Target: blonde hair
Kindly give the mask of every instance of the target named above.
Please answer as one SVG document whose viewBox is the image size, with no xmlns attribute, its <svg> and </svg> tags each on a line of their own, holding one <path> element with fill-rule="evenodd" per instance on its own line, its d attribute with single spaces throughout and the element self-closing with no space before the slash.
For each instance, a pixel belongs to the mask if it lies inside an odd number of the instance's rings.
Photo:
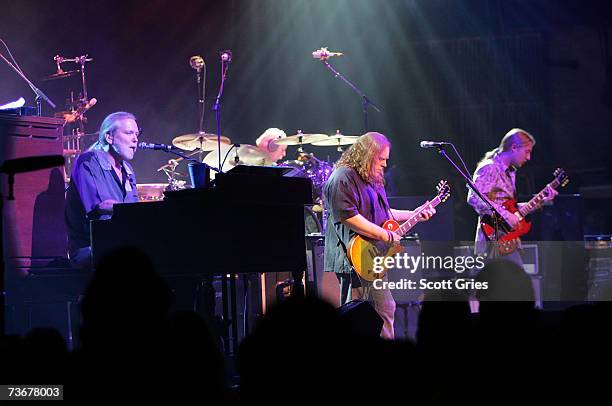
<svg viewBox="0 0 612 406">
<path fill-rule="evenodd" d="M 269 146 L 270 142 L 274 140 L 286 137 L 286 133 L 282 130 L 278 128 L 269 128 L 257 138 L 256 142 L 256 146 L 273 151 Z"/>
<path fill-rule="evenodd" d="M 379 175 L 372 172 L 372 165 L 376 156 L 382 152 L 386 147 L 390 147 L 390 142 L 383 134 L 376 132 L 368 132 L 358 138 L 354 144 L 342 154 L 341 158 L 336 162 L 336 167 L 349 167 L 355 170 L 364 181 L 373 185 L 380 186 L 384 186 L 384 178 Z"/>
<path fill-rule="evenodd" d="M 515 145 L 524 146 L 530 143 L 534 146 L 536 143 L 535 138 L 528 132 L 522 129 L 518 128 L 513 128 L 507 132 L 501 140 L 499 146 L 485 153 L 483 157 L 480 162 L 482 162 L 492 158 L 499 154 L 499 153 L 508 151 Z"/>
</svg>

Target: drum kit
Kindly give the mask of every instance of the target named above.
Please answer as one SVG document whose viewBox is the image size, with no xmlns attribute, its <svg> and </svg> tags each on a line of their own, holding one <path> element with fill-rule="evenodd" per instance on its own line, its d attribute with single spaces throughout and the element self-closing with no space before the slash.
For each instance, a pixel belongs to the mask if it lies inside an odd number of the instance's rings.
<svg viewBox="0 0 612 406">
<path fill-rule="evenodd" d="M 304 150 L 305 145 L 336 147 L 341 152 L 343 147 L 355 143 L 358 137 L 343 135 L 338 131 L 333 135 L 318 133 L 304 133 L 299 129 L 296 134 L 275 140 L 276 144 L 280 146 L 297 146 L 295 159 L 275 163 L 266 152 L 256 146 L 247 144 L 232 144 L 230 138 L 222 135 L 219 142 L 217 135 L 208 133 L 196 133 L 180 135 L 172 139 L 172 145 L 186 152 L 188 157 L 198 156 L 197 160 L 204 163 L 213 168 L 218 168 L 221 161 L 221 171 L 226 172 L 238 165 L 252 165 L 256 166 L 275 165 L 295 168 L 288 176 L 296 176 L 308 178 L 312 181 L 314 202 L 318 205 L 322 204 L 323 187 L 333 170 L 333 163 L 317 158 L 313 153 L 309 153 Z M 170 160 L 158 169 L 166 174 L 168 178 L 168 184 L 165 190 L 176 190 L 186 188 L 186 181 L 178 178 L 186 179 L 185 171 L 176 170 L 183 158 L 170 159 Z M 154 193 L 154 199 L 150 197 L 145 191 L 151 188 L 143 188 L 143 196 L 141 200 L 146 201 L 156 200 L 158 195 Z M 210 174 L 214 178 L 214 171 Z"/>
</svg>

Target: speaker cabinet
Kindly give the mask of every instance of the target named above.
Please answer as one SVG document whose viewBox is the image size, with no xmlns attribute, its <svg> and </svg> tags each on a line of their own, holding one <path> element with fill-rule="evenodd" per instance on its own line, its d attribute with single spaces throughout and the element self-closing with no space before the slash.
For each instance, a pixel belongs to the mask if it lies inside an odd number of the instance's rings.
<svg viewBox="0 0 612 406">
<path fill-rule="evenodd" d="M 383 325 L 383 321 L 374 308 L 369 302 L 361 300 L 354 300 L 345 304 L 338 309 L 342 320 L 345 325 L 353 334 L 364 337 L 370 337 L 375 338 L 380 336 L 381 330 Z"/>
</svg>

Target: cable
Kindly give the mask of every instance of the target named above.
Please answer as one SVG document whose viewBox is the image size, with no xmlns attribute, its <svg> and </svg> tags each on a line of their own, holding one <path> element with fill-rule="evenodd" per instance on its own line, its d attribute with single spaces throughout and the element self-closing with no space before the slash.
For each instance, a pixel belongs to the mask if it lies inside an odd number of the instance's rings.
<svg viewBox="0 0 612 406">
<path fill-rule="evenodd" d="M 219 173 L 223 173 L 222 168 L 224 165 L 227 158 L 229 154 L 232 150 L 233 149 L 240 146 L 240 144 L 232 144 L 232 145 L 228 151 L 227 152 L 221 164 L 219 169 Z"/>
</svg>

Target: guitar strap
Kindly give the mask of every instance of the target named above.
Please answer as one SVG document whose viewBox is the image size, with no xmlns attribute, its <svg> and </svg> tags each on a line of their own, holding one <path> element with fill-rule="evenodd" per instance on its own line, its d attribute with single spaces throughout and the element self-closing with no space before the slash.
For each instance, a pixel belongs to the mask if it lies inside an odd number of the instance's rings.
<svg viewBox="0 0 612 406">
<path fill-rule="evenodd" d="M 384 209 L 388 216 L 388 218 L 397 221 L 396 219 L 393 215 L 387 200 L 379 190 L 377 188 L 376 192 L 378 197 L 379 202 Z"/>
<path fill-rule="evenodd" d="M 333 224 L 333 226 L 334 232 L 338 241 L 336 245 L 337 247 L 340 246 L 342 247 L 342 252 L 344 253 L 344 257 L 346 262 L 351 268 L 354 273 L 356 271 L 355 270 L 351 263 L 350 259 L 348 258 L 347 249 L 347 248 L 339 234 L 336 227 L 342 224 L 341 222 L 337 222 Z"/>
</svg>

